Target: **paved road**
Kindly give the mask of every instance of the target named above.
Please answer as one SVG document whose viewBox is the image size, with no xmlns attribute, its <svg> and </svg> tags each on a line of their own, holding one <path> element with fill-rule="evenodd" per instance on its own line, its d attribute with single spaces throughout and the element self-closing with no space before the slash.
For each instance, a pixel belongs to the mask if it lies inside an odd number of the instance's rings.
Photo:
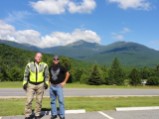
<svg viewBox="0 0 159 119">
<path fill-rule="evenodd" d="M 111 111 L 107 111 L 93 112 L 89 112 L 81 114 L 66 114 L 66 119 L 159 119 L 159 110 L 151 110 L 147 111 L 135 111 L 123 112 Z M 24 116 L 9 116 L 7 117 L 3 117 L 0 119 L 24 119 Z M 42 119 L 48 119 L 51 117 L 49 116 L 46 116 L 42 117 Z"/>
<path fill-rule="evenodd" d="M 67 97 L 72 96 L 76 96 L 74 97 L 79 96 L 106 96 L 104 97 L 109 96 L 107 97 L 112 96 L 159 96 L 159 89 L 85 89 L 75 88 L 71 89 L 67 88 L 64 88 L 64 95 Z M 3 96 L 7 97 L 14 96 L 12 97 L 16 96 L 23 97 L 25 96 L 25 91 L 19 88 L 20 89 L 10 89 L 12 88 L 6 89 L 2 89 L 1 87 L 0 92 L 0 98 L 5 97 Z M 45 96 L 49 96 L 49 90 L 46 90 L 45 92 Z"/>
</svg>

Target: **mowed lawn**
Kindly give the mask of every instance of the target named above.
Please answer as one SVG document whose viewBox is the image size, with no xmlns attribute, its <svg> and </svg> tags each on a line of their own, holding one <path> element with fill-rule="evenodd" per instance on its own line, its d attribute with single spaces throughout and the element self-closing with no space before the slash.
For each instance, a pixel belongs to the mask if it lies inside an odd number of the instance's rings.
<svg viewBox="0 0 159 119">
<path fill-rule="evenodd" d="M 65 105 L 66 109 L 86 109 L 86 111 L 91 111 L 108 110 L 115 110 L 116 107 L 124 107 L 141 106 L 159 106 L 159 96 L 155 97 L 69 97 L 65 98 Z M 24 114 L 24 110 L 25 100 L 27 99 L 0 99 L 0 116 L 18 115 L 22 115 Z M 50 109 L 50 99 L 48 98 L 44 98 L 43 103 L 43 109 Z M 35 106 L 35 100 L 33 103 L 33 109 Z"/>
<path fill-rule="evenodd" d="M 74 83 L 66 83 L 68 84 L 64 87 L 67 88 L 126 88 L 124 89 L 129 88 L 134 88 L 149 89 L 158 89 L 159 87 L 159 86 L 129 86 L 131 85 L 127 86 L 123 86 L 109 85 L 90 85 L 86 84 Z M 20 82 L 16 81 L 15 82 L 13 81 L 14 82 L 9 81 L 7 82 L 0 82 L 0 88 L 22 88 L 22 81 L 18 81 Z"/>
</svg>

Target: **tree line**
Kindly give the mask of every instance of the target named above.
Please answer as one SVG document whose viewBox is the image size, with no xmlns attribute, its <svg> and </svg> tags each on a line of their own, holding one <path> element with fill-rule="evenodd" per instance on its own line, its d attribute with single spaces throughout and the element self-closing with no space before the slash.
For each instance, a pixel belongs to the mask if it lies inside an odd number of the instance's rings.
<svg viewBox="0 0 159 119">
<path fill-rule="evenodd" d="M 82 83 L 86 83 L 92 85 L 103 85 L 101 84 L 110 85 L 131 85 L 135 86 L 140 85 L 159 85 L 159 65 L 158 65 L 154 68 L 147 67 L 137 68 L 138 67 L 131 68 L 123 67 L 117 57 L 112 62 L 111 66 L 109 67 L 97 65 L 98 64 L 94 65 L 91 69 L 76 69 L 73 75 L 73 82 L 78 81 Z"/>
<path fill-rule="evenodd" d="M 94 64 L 85 63 L 81 61 L 76 60 L 66 57 L 61 57 L 61 64 L 69 70 L 71 74 L 71 76 L 69 80 L 69 83 L 79 82 L 91 85 L 103 85 L 101 84 L 108 85 L 135 85 L 133 86 L 140 85 L 159 85 L 159 65 L 153 68 L 151 67 L 127 67 L 122 65 L 118 59 L 119 58 L 114 58 L 111 65 L 109 66 Z M 26 64 L 30 61 L 32 61 L 35 54 L 35 52 L 31 52 L 14 48 L 4 45 L 0 45 L 0 81 L 22 81 L 23 79 L 23 75 Z M 52 64 L 52 55 L 44 54 L 43 59 L 49 66 Z"/>
</svg>

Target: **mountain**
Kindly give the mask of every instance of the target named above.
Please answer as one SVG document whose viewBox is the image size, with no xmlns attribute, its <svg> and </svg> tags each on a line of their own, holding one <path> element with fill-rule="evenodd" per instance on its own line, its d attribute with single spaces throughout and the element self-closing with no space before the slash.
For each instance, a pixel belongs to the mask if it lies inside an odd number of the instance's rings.
<svg viewBox="0 0 159 119">
<path fill-rule="evenodd" d="M 40 48 L 37 47 L 32 45 L 27 44 L 23 44 L 11 41 L 1 40 L 0 38 L 0 44 L 7 44 L 5 45 L 11 46 L 17 48 L 28 50 L 33 51 L 40 51 Z"/>
<path fill-rule="evenodd" d="M 95 55 L 97 56 L 88 57 L 90 58 L 85 60 L 93 60 L 91 61 L 95 62 L 99 61 L 108 65 L 112 62 L 112 60 L 116 57 L 120 60 L 122 64 L 129 66 L 157 66 L 155 65 L 159 64 L 159 51 L 157 51 L 153 49 L 147 47 L 143 45 L 131 42 L 116 42 L 114 43 L 104 47 L 101 52 Z"/>
<path fill-rule="evenodd" d="M 42 51 L 46 53 L 57 54 L 67 56 L 78 59 L 83 59 L 93 55 L 98 52 L 99 52 L 102 46 L 96 43 L 89 43 L 85 41 L 81 40 L 67 45 L 65 46 L 60 46 L 56 47 L 48 48 L 43 49 Z"/>
<path fill-rule="evenodd" d="M 56 54 L 66 56 L 73 58 L 82 60 L 93 63 L 97 63 L 101 64 L 110 65 L 113 59 L 116 57 L 119 59 L 122 64 L 129 66 L 157 66 L 155 65 L 159 64 L 159 51 L 152 49 L 140 44 L 131 42 L 126 42 L 122 41 L 113 43 L 109 45 L 102 45 L 95 43 L 91 43 L 81 40 L 67 45 L 65 46 L 60 46 L 48 48 L 39 48 L 37 47 L 24 44 L 12 43 L 14 42 L 10 43 L 3 42 L 3 44 L 5 44 L 16 47 L 24 49 L 27 49 L 35 51 L 40 51 L 46 53 L 52 54 Z"/>
</svg>

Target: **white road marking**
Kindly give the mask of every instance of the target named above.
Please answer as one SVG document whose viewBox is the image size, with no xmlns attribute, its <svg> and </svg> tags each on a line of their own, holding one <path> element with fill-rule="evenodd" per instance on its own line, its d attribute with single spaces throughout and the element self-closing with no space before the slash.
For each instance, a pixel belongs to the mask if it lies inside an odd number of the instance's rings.
<svg viewBox="0 0 159 119">
<path fill-rule="evenodd" d="M 68 114 L 77 114 L 82 113 L 86 113 L 86 110 L 82 109 L 80 110 L 66 110 L 65 113 Z"/>
<path fill-rule="evenodd" d="M 159 110 L 159 106 L 154 106 L 152 107 L 127 107 L 123 108 L 125 107 L 121 108 L 123 107 L 117 108 L 116 107 L 116 111 L 131 111 L 144 110 Z"/>
<path fill-rule="evenodd" d="M 111 117 L 103 112 L 99 111 L 97 112 L 99 113 L 105 117 L 107 117 L 109 119 L 113 119 L 115 118 Z"/>
<path fill-rule="evenodd" d="M 81 109 L 77 110 L 65 110 L 65 113 L 68 114 L 75 114 L 86 113 L 86 110 L 84 109 Z M 42 111 L 42 114 L 45 115 L 51 115 L 51 111 Z"/>
<path fill-rule="evenodd" d="M 0 117 L 0 119 L 2 119 L 2 117 Z"/>
</svg>

